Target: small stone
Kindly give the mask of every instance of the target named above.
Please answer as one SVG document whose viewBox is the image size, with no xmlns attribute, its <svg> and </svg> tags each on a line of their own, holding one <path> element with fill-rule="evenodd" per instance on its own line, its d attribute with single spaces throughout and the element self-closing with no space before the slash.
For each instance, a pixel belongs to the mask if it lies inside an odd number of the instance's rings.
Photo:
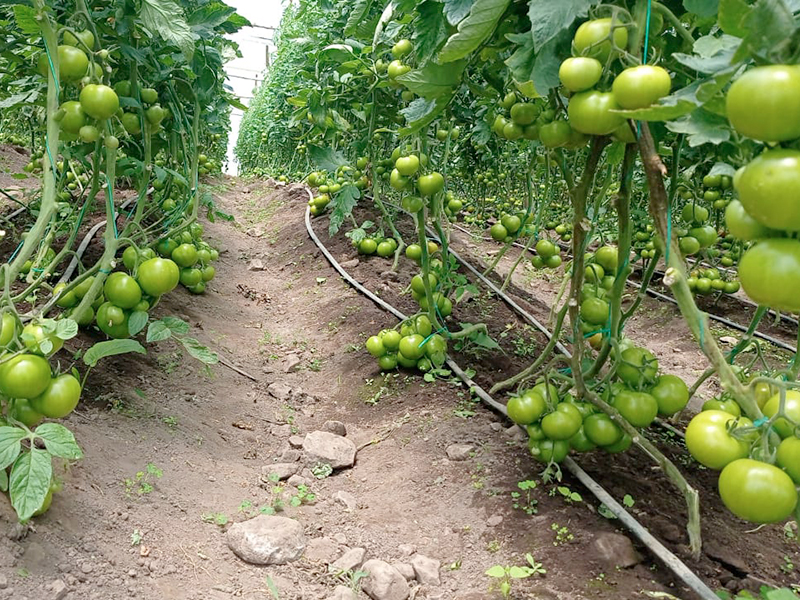
<svg viewBox="0 0 800 600">
<path fill-rule="evenodd" d="M 292 433 L 292 426 L 289 424 L 285 424 L 283 425 L 273 425 L 270 430 L 270 434 L 274 437 L 279 438 L 289 437 Z"/>
<path fill-rule="evenodd" d="M 408 557 L 415 553 L 416 549 L 414 545 L 408 544 L 400 544 L 397 548 L 398 554 L 402 557 Z"/>
<path fill-rule="evenodd" d="M 127 573 L 127 575 L 131 578 L 135 578 L 137 575 L 137 571 L 133 569 L 130 569 Z"/>
<path fill-rule="evenodd" d="M 6 575 L 0 574 L 0 589 L 6 589 L 8 586 L 8 579 Z"/>
<path fill-rule="evenodd" d="M 362 565 L 367 551 L 363 548 L 354 548 L 349 550 L 348 550 L 340 557 L 337 560 L 330 564 L 329 570 L 332 572 L 341 572 L 354 571 Z"/>
<path fill-rule="evenodd" d="M 262 482 L 269 482 L 274 480 L 274 476 L 277 476 L 278 480 L 285 480 L 298 472 L 302 466 L 299 462 L 287 462 L 285 463 L 279 463 L 269 464 L 262 467 L 261 478 Z"/>
<path fill-rule="evenodd" d="M 267 387 L 267 392 L 279 401 L 283 402 L 287 401 L 291 398 L 292 394 L 292 388 L 286 384 L 281 382 L 274 382 Z"/>
<path fill-rule="evenodd" d="M 362 570 L 370 574 L 362 580 L 362 590 L 374 600 L 406 600 L 410 594 L 410 588 L 405 578 L 391 565 L 381 560 L 372 559 L 367 561 L 362 566 Z"/>
<path fill-rule="evenodd" d="M 385 281 L 399 281 L 399 273 L 392 271 L 385 271 L 380 274 L 381 279 Z"/>
<path fill-rule="evenodd" d="M 321 537 L 310 540 L 305 550 L 304 557 L 308 560 L 316 562 L 322 562 L 328 564 L 333 562 L 339 551 L 339 547 L 338 543 L 330 538 L 325 537 Z"/>
<path fill-rule="evenodd" d="M 422 585 L 439 586 L 441 583 L 439 570 L 440 568 L 440 561 L 418 554 L 411 558 L 411 564 L 416 578 Z"/>
<path fill-rule="evenodd" d="M 288 478 L 287 483 L 293 487 L 297 488 L 301 485 L 308 485 L 308 481 L 304 476 L 295 474 Z"/>
<path fill-rule="evenodd" d="M 239 557 L 249 563 L 260 565 L 285 564 L 296 560 L 300 558 L 306 546 L 303 528 L 300 523 L 290 518 L 267 515 L 260 515 L 247 521 L 233 524 L 227 532 L 227 542 L 230 549 Z"/>
<path fill-rule="evenodd" d="M 333 535 L 333 539 L 337 541 L 339 544 L 343 545 L 347 543 L 347 538 L 345 534 L 340 532 L 337 533 Z"/>
<path fill-rule="evenodd" d="M 359 265 L 359 259 L 355 258 L 354 259 L 348 260 L 340 263 L 340 266 L 345 269 L 347 269 L 354 268 Z"/>
<path fill-rule="evenodd" d="M 323 428 L 324 430 L 339 436 L 343 437 L 347 435 L 347 431 L 346 426 L 342 422 L 334 420 L 329 420 L 324 423 Z"/>
<path fill-rule="evenodd" d="M 93 567 L 90 563 L 86 562 L 82 563 L 81 563 L 79 567 L 81 572 L 85 574 L 89 574 L 93 571 Z"/>
<path fill-rule="evenodd" d="M 298 461 L 302 458 L 302 452 L 295 448 L 288 448 L 282 452 L 280 458 L 280 462 L 291 463 Z"/>
<path fill-rule="evenodd" d="M 736 554 L 735 550 L 718 544 L 713 541 L 707 541 L 704 545 L 704 553 L 711 558 L 721 563 L 735 572 L 741 576 L 745 575 L 751 572 L 752 568 L 743 558 Z"/>
<path fill-rule="evenodd" d="M 266 268 L 262 260 L 258 259 L 252 259 L 248 265 L 248 271 L 264 271 Z"/>
<path fill-rule="evenodd" d="M 304 438 L 301 436 L 295 435 L 289 436 L 288 443 L 294 448 L 301 448 L 303 444 Z"/>
<path fill-rule="evenodd" d="M 393 567 L 399 572 L 400 572 L 407 581 L 412 581 L 415 577 L 415 573 L 412 565 L 407 563 L 397 562 L 390 565 Z"/>
<path fill-rule="evenodd" d="M 447 446 L 446 451 L 447 458 L 452 461 L 464 461 L 468 459 L 475 448 L 468 444 L 452 444 Z"/>
<path fill-rule="evenodd" d="M 503 520 L 503 516 L 501 515 L 494 515 L 488 518 L 486 523 L 488 527 L 495 527 L 501 524 Z"/>
<path fill-rule="evenodd" d="M 344 437 L 325 431 L 315 431 L 306 435 L 303 445 L 303 449 L 312 461 L 318 461 L 329 464 L 334 469 L 347 468 L 352 467 L 355 461 L 356 447 L 352 441 Z"/>
<path fill-rule="evenodd" d="M 63 600 L 69 592 L 69 588 L 65 582 L 61 580 L 54 580 L 46 587 L 49 591 L 48 600 Z"/>
<path fill-rule="evenodd" d="M 603 533 L 594 540 L 594 547 L 601 560 L 616 567 L 628 568 L 638 564 L 642 559 L 627 536 L 616 533 Z"/>
<path fill-rule="evenodd" d="M 324 600 L 358 600 L 358 595 L 349 588 L 340 585 L 335 587 L 333 594 Z"/>
<path fill-rule="evenodd" d="M 343 490 L 338 490 L 334 495 L 334 500 L 341 504 L 346 508 L 348 512 L 354 512 L 357 508 L 357 501 L 355 496 L 351 493 Z"/>
<path fill-rule="evenodd" d="M 227 585 L 221 584 L 217 584 L 219 585 L 214 585 L 211 589 L 215 591 L 218 591 L 227 594 L 234 594 L 236 590 L 232 587 Z"/>
<path fill-rule="evenodd" d="M 505 435 L 510 438 L 516 440 L 521 440 L 525 439 L 526 435 L 525 431 L 521 427 L 517 425 L 513 425 L 504 430 Z"/>
<path fill-rule="evenodd" d="M 290 354 L 285 356 L 283 361 L 282 368 L 285 373 L 289 373 L 296 370 L 302 364 L 302 360 L 298 355 L 294 354 Z"/>
<path fill-rule="evenodd" d="M 499 422 L 493 422 L 491 423 L 490 424 L 490 429 L 493 431 L 498 432 L 502 430 L 503 428 L 503 424 Z"/>
</svg>

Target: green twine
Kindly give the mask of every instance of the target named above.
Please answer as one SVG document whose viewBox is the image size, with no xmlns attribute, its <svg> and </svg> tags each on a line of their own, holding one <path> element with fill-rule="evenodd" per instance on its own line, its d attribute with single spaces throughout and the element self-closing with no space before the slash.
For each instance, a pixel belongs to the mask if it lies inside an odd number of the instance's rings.
<svg viewBox="0 0 800 600">
<path fill-rule="evenodd" d="M 20 241 L 17 247 L 11 255 L 6 264 L 10 264 L 14 259 L 23 245 L 25 241 Z"/>
<path fill-rule="evenodd" d="M 99 272 L 105 274 L 110 274 L 112 271 L 108 269 L 101 268 L 100 270 L 99 268 Z"/>
<path fill-rule="evenodd" d="M 433 332 L 424 339 L 417 347 L 421 348 L 429 342 L 434 336 L 443 332 L 444 332 L 449 335 L 449 331 L 444 327 L 443 327 L 438 330 L 434 332 Z"/>
<path fill-rule="evenodd" d="M 756 420 L 753 424 L 754 427 L 760 427 L 760 426 L 765 424 L 769 421 L 768 417 L 764 416 Z"/>
<path fill-rule="evenodd" d="M 107 191 L 107 202 L 110 214 L 112 215 L 112 219 L 115 239 L 118 239 L 119 235 L 116 220 L 116 212 L 114 207 L 113 198 L 113 189 L 112 184 L 107 174 L 106 173 Z"/>
</svg>

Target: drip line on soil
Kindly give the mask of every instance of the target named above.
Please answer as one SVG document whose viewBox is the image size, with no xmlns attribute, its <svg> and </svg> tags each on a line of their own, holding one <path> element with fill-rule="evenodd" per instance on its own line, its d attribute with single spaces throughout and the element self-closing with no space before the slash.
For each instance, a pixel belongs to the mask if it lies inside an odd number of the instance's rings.
<svg viewBox="0 0 800 600">
<path fill-rule="evenodd" d="M 575 463 L 571 458 L 567 457 L 563 463 L 567 468 L 597 499 L 605 504 L 609 509 L 636 537 L 678 577 L 703 600 L 718 600 L 718 596 L 687 566 L 675 555 L 660 542 L 603 488 Z M 316 235 L 311 224 L 310 211 L 307 206 L 305 213 L 305 225 L 310 237 L 336 271 L 353 287 L 376 304 L 402 321 L 408 318 L 401 311 L 369 291 L 342 267 Z M 447 365 L 481 400 L 495 410 L 507 417 L 506 406 L 494 399 L 468 376 L 455 362 L 448 358 Z M 526 313 L 507 296 L 503 299 L 522 314 Z M 454 257 L 475 272 L 454 253 Z M 495 288 L 493 284 L 481 276 L 485 283 Z M 531 320 L 536 321 L 532 316 L 528 315 Z M 498 291 L 501 297 L 506 295 Z M 310 196 L 310 191 L 305 187 Z"/>
</svg>

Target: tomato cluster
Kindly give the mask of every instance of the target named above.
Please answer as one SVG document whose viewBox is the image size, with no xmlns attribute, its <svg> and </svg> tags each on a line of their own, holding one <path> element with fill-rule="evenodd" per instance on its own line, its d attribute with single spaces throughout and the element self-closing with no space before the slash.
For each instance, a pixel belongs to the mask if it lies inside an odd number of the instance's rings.
<svg viewBox="0 0 800 600">
<path fill-rule="evenodd" d="M 364 171 L 368 164 L 368 160 L 365 156 L 357 160 L 355 168 L 347 165 L 340 166 L 331 178 L 323 170 L 310 173 L 306 180 L 311 187 L 318 188 L 319 193 L 308 202 L 312 216 L 317 216 L 323 213 L 333 197 L 341 191 L 343 186 L 350 184 L 355 186 L 359 190 L 365 190 L 369 184 L 369 179 Z"/>
<path fill-rule="evenodd" d="M 359 242 L 354 241 L 353 244 L 358 250 L 359 254 L 368 255 L 377 255 L 384 258 L 388 258 L 393 256 L 398 246 L 397 241 L 391 237 L 386 238 L 379 235 L 374 236 L 369 236 L 362 238 Z"/>
<path fill-rule="evenodd" d="M 426 315 L 419 315 L 405 321 L 396 329 L 383 330 L 378 335 L 372 336 L 366 341 L 366 348 L 378 361 L 379 367 L 385 371 L 394 369 L 399 366 L 424 372 L 440 367 L 446 362 L 447 346 L 447 340 L 438 333 L 433 332 L 433 328 L 430 320 Z"/>
</svg>

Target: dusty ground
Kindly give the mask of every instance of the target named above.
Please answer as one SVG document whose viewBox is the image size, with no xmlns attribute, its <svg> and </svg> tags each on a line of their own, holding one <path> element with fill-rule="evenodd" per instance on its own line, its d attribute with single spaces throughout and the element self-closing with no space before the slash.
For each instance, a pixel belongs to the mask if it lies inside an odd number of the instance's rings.
<svg viewBox="0 0 800 600">
<path fill-rule="evenodd" d="M 569 599 L 646 597 L 645 592 L 667 592 L 686 600 L 692 599 L 641 547 L 642 562 L 626 570 L 602 559 L 595 543 L 601 535 L 625 531 L 597 513 L 597 501 L 568 478 L 562 484 L 583 497 L 568 503 L 553 483 L 537 482 L 535 515 L 513 507 L 512 493 L 520 481 L 535 480 L 540 469 L 494 414 L 473 403 L 465 389 L 445 381 L 428 384 L 407 372 L 383 376 L 362 347 L 367 336 L 397 322 L 344 284 L 307 237 L 302 220 L 306 193 L 274 190 L 261 183 L 232 180 L 215 188 L 217 203 L 236 219 L 206 224 L 207 238 L 222 249 L 217 276 L 204 296 L 192 296 L 180 288 L 159 305 L 155 316 L 176 315 L 190 322 L 193 335 L 256 381 L 222 364 L 206 371 L 171 342 L 151 346 L 147 355 L 109 359 L 89 379 L 82 406 L 68 420 L 87 457 L 64 472 L 64 491 L 56 496 L 51 510 L 28 528 L 18 526 L 1 500 L 0 598 L 51 600 L 66 583 L 68 600 L 268 598 L 322 600 L 338 583 L 321 562 L 304 559 L 287 566 L 263 568 L 248 565 L 235 557 L 225 543 L 225 528 L 296 492 L 287 486 L 279 493 L 261 480 L 262 470 L 289 450 L 289 437 L 320 429 L 328 419 L 341 420 L 360 449 L 355 467 L 320 480 L 305 472 L 317 500 L 284 510 L 302 523 L 309 538 L 330 537 L 338 548 L 363 546 L 370 557 L 407 562 L 410 549 L 442 561 L 442 585 L 419 588 L 416 598 L 464 599 L 493 598 L 485 572 L 491 565 L 522 565 L 529 551 L 548 573 L 516 584 L 514 598 Z M 783 555 L 799 563 L 798 547 L 775 526 L 744 536 L 745 525 L 735 522 L 716 537 L 717 522 L 705 534 L 719 558 L 704 557 L 696 569 L 711 585 L 754 586 L 760 578 L 783 584 L 793 578 L 781 570 Z M 670 523 L 669 544 L 679 552 L 685 544 L 680 509 L 663 482 L 639 480 L 644 457 L 631 452 L 613 466 L 620 475 L 603 482 L 619 499 L 630 493 L 637 515 L 664 528 Z M 673 369 L 697 367 L 680 330 L 656 331 L 650 322 L 649 336 L 679 348 Z M 387 264 L 376 258 L 361 262 L 362 273 L 378 286 Z M 735 534 L 753 540 L 750 554 L 732 556 L 724 549 Z M 468 443 L 474 450 L 464 462 L 448 461 L 444 450 L 452 443 Z M 281 401 L 266 390 L 274 382 L 288 385 L 292 393 Z M 59 354 L 67 367 L 72 352 L 92 342 L 82 337 Z M 350 511 L 339 499 L 341 491 L 353 494 L 357 506 Z M 590 458 L 588 466 L 599 478 L 609 467 Z M 149 491 L 134 479 L 150 465 Z M 339 242 L 337 258 L 353 258 L 352 249 Z M 714 483 L 708 473 L 697 474 L 707 493 Z M 387 282 L 385 293 L 397 295 L 402 284 Z M 263 262 L 264 270 L 250 270 L 254 260 Z M 502 313 L 494 325 L 512 318 Z"/>
</svg>

